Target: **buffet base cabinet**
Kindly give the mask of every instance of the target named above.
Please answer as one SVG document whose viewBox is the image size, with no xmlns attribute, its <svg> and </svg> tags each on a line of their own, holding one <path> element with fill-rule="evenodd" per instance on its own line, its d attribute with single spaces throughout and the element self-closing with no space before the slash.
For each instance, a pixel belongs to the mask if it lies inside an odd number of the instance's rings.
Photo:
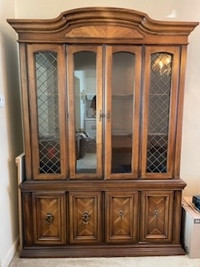
<svg viewBox="0 0 200 267">
<path fill-rule="evenodd" d="M 87 186 L 79 192 L 78 187 L 71 191 L 56 189 L 55 184 L 51 183 L 51 190 L 35 190 L 29 191 L 25 190 L 27 184 L 23 184 L 22 196 L 23 212 L 24 238 L 24 246 L 20 256 L 25 257 L 87 257 L 92 256 L 96 257 L 101 256 L 131 256 L 154 255 L 180 255 L 185 253 L 179 242 L 181 208 L 180 210 L 181 190 L 164 189 L 160 190 L 157 188 L 135 190 L 137 188 L 132 188 L 127 184 L 128 189 L 114 190 L 110 187 L 106 190 L 104 189 L 95 191 Z M 43 188 L 45 184 L 38 183 L 37 186 Z M 61 183 L 59 187 L 65 187 L 67 183 Z M 30 182 L 27 187 L 30 188 Z"/>
</svg>

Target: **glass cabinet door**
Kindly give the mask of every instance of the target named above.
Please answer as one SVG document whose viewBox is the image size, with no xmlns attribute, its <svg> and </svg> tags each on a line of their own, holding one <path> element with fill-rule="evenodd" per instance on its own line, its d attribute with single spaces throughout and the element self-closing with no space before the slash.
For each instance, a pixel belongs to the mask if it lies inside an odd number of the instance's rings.
<svg viewBox="0 0 200 267">
<path fill-rule="evenodd" d="M 144 86 L 144 95 L 143 118 L 142 150 L 142 178 L 173 178 L 173 159 L 175 144 L 175 112 L 177 101 L 177 91 L 178 81 L 177 72 L 179 61 L 179 49 L 175 47 L 166 48 L 151 47 L 147 47 L 145 55 L 145 71 L 144 75 L 145 79 Z"/>
<path fill-rule="evenodd" d="M 70 148 L 70 178 L 102 178 L 102 121 L 101 117 L 102 107 L 102 47 L 92 46 L 93 47 L 81 46 L 70 46 L 67 48 L 68 70 L 68 79 L 69 101 L 69 118 L 70 142 L 69 140 Z"/>
<path fill-rule="evenodd" d="M 33 179 L 66 179 L 68 166 L 67 167 L 66 149 L 66 138 L 63 137 L 66 135 L 66 125 L 63 119 L 65 112 L 65 95 L 64 91 L 65 85 L 65 80 L 62 76 L 62 71 L 65 66 L 63 59 L 64 58 L 62 46 L 49 45 L 47 51 L 47 47 L 42 45 L 28 45 L 29 69 L 29 85 L 31 117 L 32 152 L 33 174 Z"/>
<path fill-rule="evenodd" d="M 115 46 L 108 46 L 106 49 L 106 105 L 105 115 L 106 119 L 105 146 L 105 153 L 106 157 L 105 166 L 106 178 L 114 178 L 118 179 L 125 178 L 129 179 L 132 178 L 137 178 L 138 172 L 138 152 L 139 118 L 140 93 L 141 61 L 141 47 Z"/>
</svg>

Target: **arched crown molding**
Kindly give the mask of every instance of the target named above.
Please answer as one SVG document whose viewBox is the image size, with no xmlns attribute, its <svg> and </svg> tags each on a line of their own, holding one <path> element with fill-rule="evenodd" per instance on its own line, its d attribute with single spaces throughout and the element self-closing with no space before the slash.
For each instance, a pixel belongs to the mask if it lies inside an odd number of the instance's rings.
<svg viewBox="0 0 200 267">
<path fill-rule="evenodd" d="M 19 35 L 19 40 L 27 41 L 35 35 L 34 39 L 43 40 L 48 39 L 52 36 L 56 36 L 58 40 L 62 41 L 67 40 L 80 38 L 117 39 L 117 38 L 124 39 L 129 39 L 144 40 L 151 35 L 174 36 L 183 36 L 187 37 L 190 33 L 198 24 L 197 22 L 169 22 L 154 20 L 144 13 L 132 10 L 119 8 L 99 7 L 94 8 L 84 8 L 76 9 L 64 12 L 54 19 L 9 19 L 7 20 Z"/>
</svg>

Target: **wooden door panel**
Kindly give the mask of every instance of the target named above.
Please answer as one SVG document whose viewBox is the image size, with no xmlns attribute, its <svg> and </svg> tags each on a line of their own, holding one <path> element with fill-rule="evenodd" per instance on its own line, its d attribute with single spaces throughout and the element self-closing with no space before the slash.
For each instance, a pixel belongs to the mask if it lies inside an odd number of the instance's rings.
<svg viewBox="0 0 200 267">
<path fill-rule="evenodd" d="M 105 68 L 106 73 L 105 86 L 105 125 L 106 129 L 105 140 L 105 148 L 107 156 L 105 162 L 105 175 L 107 179 L 136 179 L 138 176 L 138 161 L 139 118 L 140 88 L 141 66 L 142 59 L 141 58 L 141 46 L 111 46 L 107 45 L 106 48 Z"/>
<path fill-rule="evenodd" d="M 65 215 L 66 214 L 65 207 L 65 197 L 64 193 L 59 194 L 33 194 L 33 208 L 34 230 L 34 244 L 64 244 L 66 240 L 66 236 Z"/>
<path fill-rule="evenodd" d="M 142 139 L 141 137 L 142 145 L 142 153 L 141 177 L 149 179 L 165 179 L 173 177 L 174 154 L 175 148 L 176 113 L 178 92 L 177 87 L 178 79 L 179 57 L 180 51 L 178 47 L 146 46 L 145 51 L 144 87 L 143 106 Z"/>
<path fill-rule="evenodd" d="M 47 180 L 66 179 L 68 172 L 67 145 L 66 140 L 67 128 L 65 115 L 66 109 L 66 94 L 65 90 L 66 86 L 66 80 L 63 74 L 65 70 L 65 59 L 63 47 L 62 45 L 51 45 L 36 44 L 32 45 L 28 45 L 27 49 L 29 65 L 28 80 L 30 89 L 29 93 L 31 137 L 32 174 L 33 179 Z"/>
<path fill-rule="evenodd" d="M 70 156 L 69 160 L 70 168 L 70 179 L 101 179 L 103 171 L 102 168 L 102 118 L 101 120 L 102 112 L 103 91 L 102 70 L 102 46 L 92 45 L 85 45 L 77 46 L 67 46 L 68 81 L 68 97 L 70 105 L 69 106 L 69 146 Z M 86 127 L 86 119 L 93 120 L 94 131 L 93 132 L 94 136 L 91 136 Z M 85 102 L 84 106 L 80 104 L 80 100 Z M 92 88 L 87 88 L 91 86 L 91 80 L 94 85 Z M 93 116 L 89 113 L 93 110 Z M 87 71 L 89 67 L 90 71 Z"/>
<path fill-rule="evenodd" d="M 125 242 L 129 241 L 131 242 L 136 241 L 137 237 L 137 218 L 138 202 L 138 198 L 137 193 L 126 193 L 128 192 L 121 193 L 117 192 L 115 193 L 107 192 L 106 195 L 106 242 Z"/>
<path fill-rule="evenodd" d="M 173 208 L 172 204 L 173 198 L 173 192 L 171 191 L 167 192 L 164 191 L 160 192 L 142 192 L 142 210 L 141 215 L 142 213 L 141 224 L 142 225 L 141 232 L 141 241 L 166 241 L 170 242 L 172 239 L 172 218 Z"/>
<path fill-rule="evenodd" d="M 70 213 L 70 243 L 98 243 L 101 239 L 101 234 L 100 230 L 102 225 L 101 224 L 102 219 L 101 208 L 101 193 L 97 192 L 91 193 L 92 192 L 85 193 L 81 193 L 75 192 L 77 193 L 70 193 L 69 197 Z"/>
</svg>

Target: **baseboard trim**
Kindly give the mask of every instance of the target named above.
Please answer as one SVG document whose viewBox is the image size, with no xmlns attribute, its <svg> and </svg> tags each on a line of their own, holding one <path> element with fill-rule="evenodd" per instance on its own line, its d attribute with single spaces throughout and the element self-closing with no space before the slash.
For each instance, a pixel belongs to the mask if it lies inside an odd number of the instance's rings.
<svg viewBox="0 0 200 267">
<path fill-rule="evenodd" d="M 2 259 L 2 262 L 1 267 L 8 267 L 14 256 L 17 250 L 19 242 L 19 237 L 17 237 L 17 238 L 13 243 L 7 253 L 4 259 Z"/>
</svg>

